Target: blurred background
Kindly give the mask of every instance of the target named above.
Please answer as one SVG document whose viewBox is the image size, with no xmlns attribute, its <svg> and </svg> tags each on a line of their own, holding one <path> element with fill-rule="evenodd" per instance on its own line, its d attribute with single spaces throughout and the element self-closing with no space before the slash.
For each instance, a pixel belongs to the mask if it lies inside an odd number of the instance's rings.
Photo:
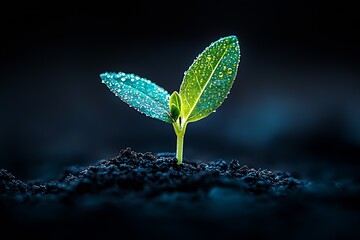
<svg viewBox="0 0 360 240">
<path fill-rule="evenodd" d="M 184 73 L 199 53 L 212 42 L 227 35 L 237 35 L 241 46 L 241 61 L 237 77 L 228 98 L 217 112 L 198 122 L 189 125 L 185 138 L 185 157 L 190 160 L 210 161 L 220 159 L 238 159 L 248 166 L 292 171 L 313 179 L 358 177 L 360 150 L 360 81 L 359 58 L 360 52 L 358 14 L 356 8 L 345 1 L 324 4 L 316 1 L 233 1 L 184 1 L 161 3 L 150 2 L 129 2 L 118 7 L 112 5 L 77 7 L 55 6 L 20 6 L 2 9 L 1 19 L 0 145 L 0 168 L 6 168 L 22 180 L 40 178 L 55 179 L 65 166 L 89 164 L 101 159 L 116 156 L 121 149 L 128 147 L 141 152 L 175 152 L 176 139 L 171 125 L 144 116 L 129 107 L 109 91 L 99 78 L 99 74 L 106 71 L 122 71 L 148 78 L 171 92 L 179 89 Z"/>
</svg>

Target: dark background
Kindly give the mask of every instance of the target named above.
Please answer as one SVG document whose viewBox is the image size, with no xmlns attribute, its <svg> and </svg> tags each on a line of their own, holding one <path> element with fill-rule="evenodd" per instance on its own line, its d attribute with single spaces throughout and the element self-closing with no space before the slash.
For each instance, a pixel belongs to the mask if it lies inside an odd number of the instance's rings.
<svg viewBox="0 0 360 240">
<path fill-rule="evenodd" d="M 198 122 L 190 124 L 185 139 L 185 158 L 205 161 L 235 158 L 250 166 L 293 171 L 312 178 L 344 178 L 358 175 L 360 151 L 360 103 L 358 15 L 356 8 L 345 1 L 335 3 L 310 1 L 221 1 L 196 2 L 121 2 L 117 5 L 71 6 L 19 6 L 2 9 L 1 19 L 0 148 L 0 168 L 6 168 L 22 180 L 41 178 L 55 179 L 65 166 L 88 164 L 101 159 L 115 156 L 119 150 L 128 146 L 141 152 L 174 152 L 176 143 L 172 125 L 148 118 L 132 109 L 115 97 L 101 82 L 99 74 L 106 71 L 124 71 L 148 78 L 171 92 L 179 88 L 184 72 L 200 52 L 213 41 L 228 35 L 237 35 L 241 46 L 241 60 L 238 74 L 230 95 L 217 112 Z"/>
</svg>

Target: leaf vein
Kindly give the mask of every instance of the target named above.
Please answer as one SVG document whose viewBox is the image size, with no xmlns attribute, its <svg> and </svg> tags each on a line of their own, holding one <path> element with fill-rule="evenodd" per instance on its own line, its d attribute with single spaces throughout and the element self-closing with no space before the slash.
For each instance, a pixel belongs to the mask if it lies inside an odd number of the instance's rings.
<svg viewBox="0 0 360 240">
<path fill-rule="evenodd" d="M 201 91 L 202 89 L 202 88 L 198 79 L 197 75 L 195 75 L 195 78 L 198 85 L 200 89 Z"/>
<path fill-rule="evenodd" d="M 188 100 L 186 96 L 184 98 L 188 106 L 190 107 L 190 102 L 189 104 Z"/>
<path fill-rule="evenodd" d="M 118 82 L 119 85 L 127 86 L 128 87 L 135 90 L 144 95 L 154 102 L 158 104 L 159 106 L 160 107 L 166 111 L 167 112 L 168 112 L 167 109 L 168 108 L 164 106 L 160 101 L 155 99 L 156 98 L 153 98 L 147 94 L 148 93 L 142 91 L 137 88 L 127 84 Z"/>
</svg>

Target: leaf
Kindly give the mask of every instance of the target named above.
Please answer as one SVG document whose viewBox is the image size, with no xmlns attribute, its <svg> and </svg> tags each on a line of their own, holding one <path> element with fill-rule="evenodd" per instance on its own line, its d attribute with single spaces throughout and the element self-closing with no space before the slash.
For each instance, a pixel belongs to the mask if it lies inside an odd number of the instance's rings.
<svg viewBox="0 0 360 240">
<path fill-rule="evenodd" d="M 180 94 L 182 102 L 181 115 L 185 122 L 193 122 L 201 119 L 207 116 L 217 109 L 220 106 L 227 96 L 235 79 L 240 59 L 240 50 L 238 41 L 236 36 L 228 36 L 213 43 L 202 52 L 196 59 L 185 74 L 183 81 L 180 87 Z"/>
<path fill-rule="evenodd" d="M 100 75 L 103 83 L 105 83 L 110 90 L 123 101 L 140 112 L 145 114 L 147 116 L 167 122 L 172 123 L 169 110 L 169 102 L 170 96 L 167 91 L 157 85 L 146 79 L 140 77 L 133 74 L 126 74 L 121 72 L 117 73 L 107 73 L 107 72 Z"/>
<path fill-rule="evenodd" d="M 169 106 L 170 104 L 170 111 L 172 119 L 176 122 L 180 115 L 181 111 L 181 100 L 179 95 L 178 92 L 174 91 L 170 97 Z"/>
</svg>

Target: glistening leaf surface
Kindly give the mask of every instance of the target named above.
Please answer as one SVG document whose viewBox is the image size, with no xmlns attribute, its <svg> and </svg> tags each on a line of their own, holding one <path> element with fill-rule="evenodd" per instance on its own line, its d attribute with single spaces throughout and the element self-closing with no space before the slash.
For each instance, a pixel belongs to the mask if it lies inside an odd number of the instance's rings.
<svg viewBox="0 0 360 240">
<path fill-rule="evenodd" d="M 199 120 L 207 116 L 218 108 L 226 98 L 230 90 L 235 79 L 240 59 L 240 48 L 236 36 L 229 36 L 214 42 L 201 53 L 196 59 L 185 74 L 183 81 L 180 88 L 180 94 L 182 103 L 181 110 L 181 116 L 186 121 L 191 122 Z"/>
<path fill-rule="evenodd" d="M 169 106 L 169 102 L 170 96 L 167 91 L 157 85 L 146 79 L 140 77 L 133 74 L 127 74 L 120 72 L 118 73 L 104 73 L 100 75 L 103 83 L 105 83 L 110 90 L 123 101 L 140 112 L 150 117 L 171 123 L 172 121 L 170 117 Z"/>
</svg>

